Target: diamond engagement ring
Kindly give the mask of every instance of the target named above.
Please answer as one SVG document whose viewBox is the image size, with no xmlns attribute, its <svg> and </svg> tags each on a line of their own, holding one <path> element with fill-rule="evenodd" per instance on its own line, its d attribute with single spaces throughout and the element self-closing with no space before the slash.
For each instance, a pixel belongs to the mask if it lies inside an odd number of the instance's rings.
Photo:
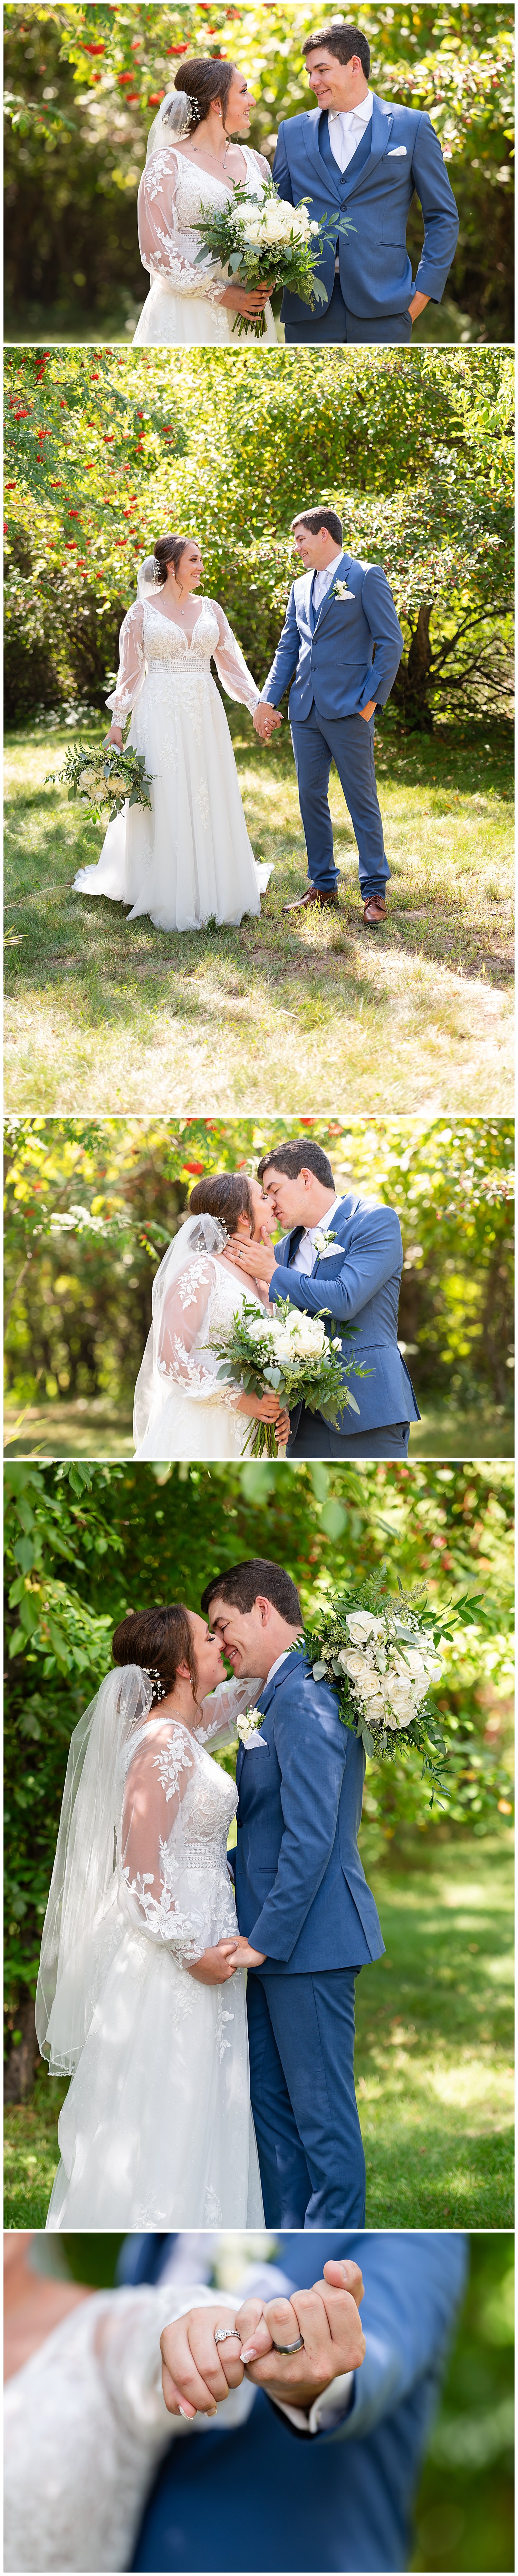
<svg viewBox="0 0 518 2576">
<path fill-rule="evenodd" d="M 216 2345 L 222 2344 L 226 2340 L 230 2338 L 237 2338 L 241 2342 L 241 2337 L 236 2325 L 233 2326 L 219 2327 L 214 2330 L 214 2341 Z"/>
<path fill-rule="evenodd" d="M 278 2354 L 283 2355 L 290 2355 L 304 2349 L 303 2338 L 299 2336 L 299 2338 L 288 2346 L 284 2347 L 277 2346 L 275 2342 L 273 2347 Z"/>
</svg>

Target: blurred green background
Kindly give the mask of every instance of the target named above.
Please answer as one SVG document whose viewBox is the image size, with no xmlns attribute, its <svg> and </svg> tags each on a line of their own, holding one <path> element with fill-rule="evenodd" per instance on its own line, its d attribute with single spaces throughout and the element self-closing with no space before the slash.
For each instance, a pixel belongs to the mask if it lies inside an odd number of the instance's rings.
<svg viewBox="0 0 518 2576">
<path fill-rule="evenodd" d="M 108 339 L 132 335 L 148 287 L 137 243 L 136 198 L 147 135 L 159 99 L 174 81 L 183 53 L 225 55 L 247 73 L 257 102 L 250 140 L 272 158 L 279 121 L 315 105 L 300 51 L 304 37 L 316 27 L 312 5 L 262 6 L 155 5 L 150 6 L 9 6 L 5 13 L 7 67 L 6 338 Z M 513 130 L 512 11 L 511 7 L 462 5 L 360 6 L 359 23 L 371 46 L 371 84 L 380 95 L 430 112 L 445 154 L 460 216 L 459 242 L 442 306 L 429 305 L 414 332 L 414 340 L 500 341 L 513 339 L 512 134 Z M 409 252 L 416 267 L 423 236 L 421 211 L 414 199 L 408 230 Z"/>
<path fill-rule="evenodd" d="M 6 1432 L 9 1455 L 131 1456 L 133 1391 L 150 1324 L 152 1279 L 200 1172 L 244 1168 L 254 1174 L 262 1150 L 302 1131 L 295 1120 L 149 1121 L 123 1118 L 99 1120 L 36 1118 L 6 1122 L 5 1274 Z M 356 1186 L 397 1208 L 405 1246 L 398 1329 L 423 1418 L 411 1433 L 412 1455 L 513 1455 L 513 1124 L 500 1119 L 421 1123 L 408 1118 L 368 1121 L 304 1119 L 303 1132 L 317 1137 L 329 1154 L 339 1190 Z"/>
<path fill-rule="evenodd" d="M 471 2236 L 470 2277 L 416 2504 L 415 2545 L 410 2567 L 416 2571 L 513 2570 L 513 2353 L 514 2331 L 514 2236 L 497 2232 Z M 121 2237 L 62 2235 L 59 2240 L 60 2261 L 76 2279 L 95 2288 L 113 2285 Z"/>
<path fill-rule="evenodd" d="M 257 1553 L 284 1562 L 300 1586 L 304 1616 L 333 1585 L 384 1563 L 392 1591 L 424 1580 L 431 1603 L 472 1596 L 434 1701 L 447 1746 L 448 1805 L 431 1800 L 418 1755 L 394 1765 L 367 1763 L 360 1851 L 379 1906 L 386 1956 L 358 1980 L 356 2078 L 366 2156 L 368 2225 L 506 2226 L 512 2222 L 512 1717 L 509 1627 L 512 1605 L 513 1467 L 495 1461 L 414 1465 L 189 1467 L 6 1464 L 5 1472 L 7 1690 L 5 1731 L 6 2225 L 43 2227 L 58 2156 L 57 2120 L 66 2087 L 49 2079 L 36 2054 L 34 2003 L 41 1931 L 50 1881 L 70 1734 L 109 1664 L 114 1623 L 137 1603 L 183 1597 L 196 1608 L 208 1573 Z M 235 1756 L 229 1751 L 218 1758 L 233 1773 Z"/>
</svg>

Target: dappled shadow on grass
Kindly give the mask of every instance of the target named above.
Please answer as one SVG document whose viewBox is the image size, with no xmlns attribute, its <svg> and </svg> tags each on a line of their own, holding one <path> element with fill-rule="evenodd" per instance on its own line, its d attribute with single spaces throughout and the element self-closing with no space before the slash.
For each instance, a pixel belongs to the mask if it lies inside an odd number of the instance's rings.
<svg viewBox="0 0 518 2576">
<path fill-rule="evenodd" d="M 157 930 L 146 918 L 130 925 L 124 907 L 70 891 L 77 866 L 93 862 L 101 847 L 102 829 L 93 830 L 82 807 L 40 783 L 48 764 L 57 767 L 69 736 L 28 731 L 8 737 L 8 752 L 20 779 L 20 801 L 14 793 L 8 812 L 12 878 L 8 888 L 6 968 L 11 986 L 53 992 L 63 980 L 86 1022 L 97 1027 L 101 1018 L 133 1021 L 136 1003 L 212 1023 L 215 1005 L 231 1012 L 235 1001 L 256 1000 L 262 986 L 310 1029 L 327 1010 L 340 1017 L 387 1006 L 400 976 L 417 971 L 415 1000 L 427 1017 L 432 1003 L 428 977 L 419 992 L 419 970 L 424 965 L 505 989 L 510 971 L 508 928 L 497 902 L 475 914 L 472 872 L 476 875 L 481 832 L 491 841 L 495 809 L 510 792 L 506 729 L 491 737 L 491 752 L 448 736 L 403 739 L 394 733 L 378 743 L 378 774 L 382 804 L 396 788 L 401 794 L 387 837 L 393 872 L 388 923 L 374 935 L 364 931 L 358 892 L 355 843 L 335 776 L 331 782 L 341 876 L 340 912 L 282 917 L 281 904 L 304 889 L 306 866 L 289 736 L 284 730 L 273 751 L 263 755 L 238 710 L 230 713 L 238 770 L 246 773 L 245 804 L 256 855 L 275 859 L 275 875 L 257 920 L 181 935 Z M 463 859 L 457 876 L 437 869 L 437 852 L 429 849 L 430 828 L 439 833 L 444 815 L 452 815 L 451 835 L 463 834 Z M 479 774 L 483 782 L 478 806 L 466 815 L 468 791 Z M 415 848 L 396 857 L 398 832 L 404 843 L 408 822 Z M 477 845 L 466 855 L 465 842 L 475 819 Z M 215 970 L 222 987 L 214 992 Z"/>
<path fill-rule="evenodd" d="M 48 2078 L 46 2067 L 39 2071 L 32 2096 L 23 2104 L 9 2108 L 4 2114 L 4 2226 L 10 2228 L 44 2228 L 52 2186 L 59 2159 L 57 2128 L 60 2112 L 69 2084 Z"/>
<path fill-rule="evenodd" d="M 358 1979 L 357 1990 L 356 2082 L 368 2172 L 367 2224 L 495 2226 L 511 2224 L 512 2196 L 512 1864 L 497 1837 L 471 1843 L 451 1837 L 433 1861 L 425 1847 L 421 1870 L 371 1872 L 386 1946 L 386 1957 Z"/>
</svg>

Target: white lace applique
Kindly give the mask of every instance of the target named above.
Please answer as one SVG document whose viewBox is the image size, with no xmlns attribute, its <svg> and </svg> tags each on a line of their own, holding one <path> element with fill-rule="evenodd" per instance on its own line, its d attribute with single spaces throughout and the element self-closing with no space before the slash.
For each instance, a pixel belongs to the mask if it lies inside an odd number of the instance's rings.
<svg viewBox="0 0 518 2576">
<path fill-rule="evenodd" d="M 225 2036 L 225 2025 L 234 2022 L 234 2014 L 227 2009 L 224 2009 L 222 2000 L 223 1988 L 219 1987 L 216 1991 L 217 2002 L 216 2017 L 216 2044 L 218 2048 L 219 2062 L 222 2063 L 225 2052 L 231 2048 L 231 2040 Z"/>
<path fill-rule="evenodd" d="M 206 2192 L 204 2210 L 204 2226 L 215 2226 L 221 2224 L 222 2218 L 221 2204 L 214 2190 L 209 2186 Z"/>
<path fill-rule="evenodd" d="M 230 197 L 232 185 L 212 179 L 199 171 L 194 162 L 170 146 L 153 155 L 142 176 L 138 194 L 138 223 L 141 260 L 150 277 L 164 280 L 180 295 L 204 299 L 217 306 L 226 291 L 229 278 L 208 252 L 206 261 L 195 266 L 201 238 L 194 228 L 200 213 Z"/>
<path fill-rule="evenodd" d="M 161 1785 L 164 1790 L 167 1804 L 178 1791 L 181 1774 L 184 1769 L 194 1769 L 194 1757 L 189 1755 L 185 1743 L 185 1731 L 177 1729 L 168 1738 L 166 1747 L 162 1748 L 153 1758 L 154 1768 L 158 1770 Z"/>
</svg>

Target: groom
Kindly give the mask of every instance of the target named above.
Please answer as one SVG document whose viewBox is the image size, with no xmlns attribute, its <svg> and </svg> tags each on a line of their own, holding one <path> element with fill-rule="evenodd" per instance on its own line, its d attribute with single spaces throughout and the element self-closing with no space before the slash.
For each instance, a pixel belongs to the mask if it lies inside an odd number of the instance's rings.
<svg viewBox="0 0 518 2576">
<path fill-rule="evenodd" d="M 334 218 L 336 230 L 324 247 L 319 271 L 328 301 L 312 315 L 296 295 L 285 292 L 281 310 L 286 343 L 410 342 L 413 322 L 430 301 L 441 303 L 459 231 L 457 211 L 438 138 L 428 114 L 410 105 L 390 104 L 369 89 L 370 53 L 366 37 L 357 27 L 337 22 L 309 36 L 302 48 L 317 108 L 281 123 L 272 172 L 281 197 L 294 205 L 306 198 L 312 219 Z M 425 242 L 414 282 L 406 245 L 406 225 L 415 190 L 421 203 Z M 339 234 L 340 217 L 348 217 L 353 228 Z"/>
<path fill-rule="evenodd" d="M 305 571 L 292 585 L 285 620 L 274 659 L 252 719 L 259 738 L 267 741 L 280 718 L 273 712 L 291 682 L 288 709 L 308 863 L 308 881 L 305 891 L 282 910 L 288 914 L 315 904 L 338 905 L 338 884 L 328 792 L 331 764 L 335 762 L 358 844 L 360 885 L 366 926 L 372 931 L 386 919 L 385 889 L 389 873 L 374 771 L 374 716 L 390 695 L 401 657 L 403 638 L 389 584 L 382 567 L 360 561 L 342 549 L 342 522 L 334 508 L 321 507 L 302 512 L 292 523 L 293 542 Z"/>
<path fill-rule="evenodd" d="M 251 2095 L 267 2226 L 291 2229 L 365 2224 L 365 2162 L 354 2087 L 354 1984 L 361 1967 L 382 1956 L 384 1948 L 376 1906 L 365 1879 L 357 1847 L 365 1770 L 363 1743 L 340 1721 L 336 1696 L 328 1684 L 314 1681 L 308 1658 L 296 1649 L 303 1622 L 298 1593 L 287 1571 L 268 1560 L 241 1563 L 209 1581 L 200 1604 L 237 1678 L 261 1679 L 261 1695 L 254 1700 L 265 1721 L 238 1753 L 236 1778 L 239 1795 L 234 1883 L 240 1936 L 233 1953 L 235 1966 L 246 1966 Z"/>
<path fill-rule="evenodd" d="M 287 1227 L 286 1236 L 273 1246 L 265 1226 L 262 1242 L 239 1245 L 238 1264 L 254 1280 L 267 1285 L 270 1305 L 287 1297 L 302 1312 L 323 1317 L 328 1334 L 342 1333 L 343 1358 L 357 1360 L 368 1372 L 364 1378 L 352 1377 L 351 1392 L 360 1417 L 360 1428 L 356 1430 L 357 1413 L 346 1406 L 337 1429 L 299 1403 L 291 1413 L 288 1457 L 349 1457 L 406 1458 L 411 1420 L 420 1420 L 411 1380 L 397 1343 L 399 1289 L 403 1259 L 400 1223 L 396 1211 L 384 1205 L 375 1206 L 354 1190 L 337 1197 L 329 1158 L 317 1141 L 300 1138 L 287 1141 L 263 1156 L 257 1170 L 274 1219 Z M 322 1234 L 332 1238 L 322 1245 Z"/>
</svg>

